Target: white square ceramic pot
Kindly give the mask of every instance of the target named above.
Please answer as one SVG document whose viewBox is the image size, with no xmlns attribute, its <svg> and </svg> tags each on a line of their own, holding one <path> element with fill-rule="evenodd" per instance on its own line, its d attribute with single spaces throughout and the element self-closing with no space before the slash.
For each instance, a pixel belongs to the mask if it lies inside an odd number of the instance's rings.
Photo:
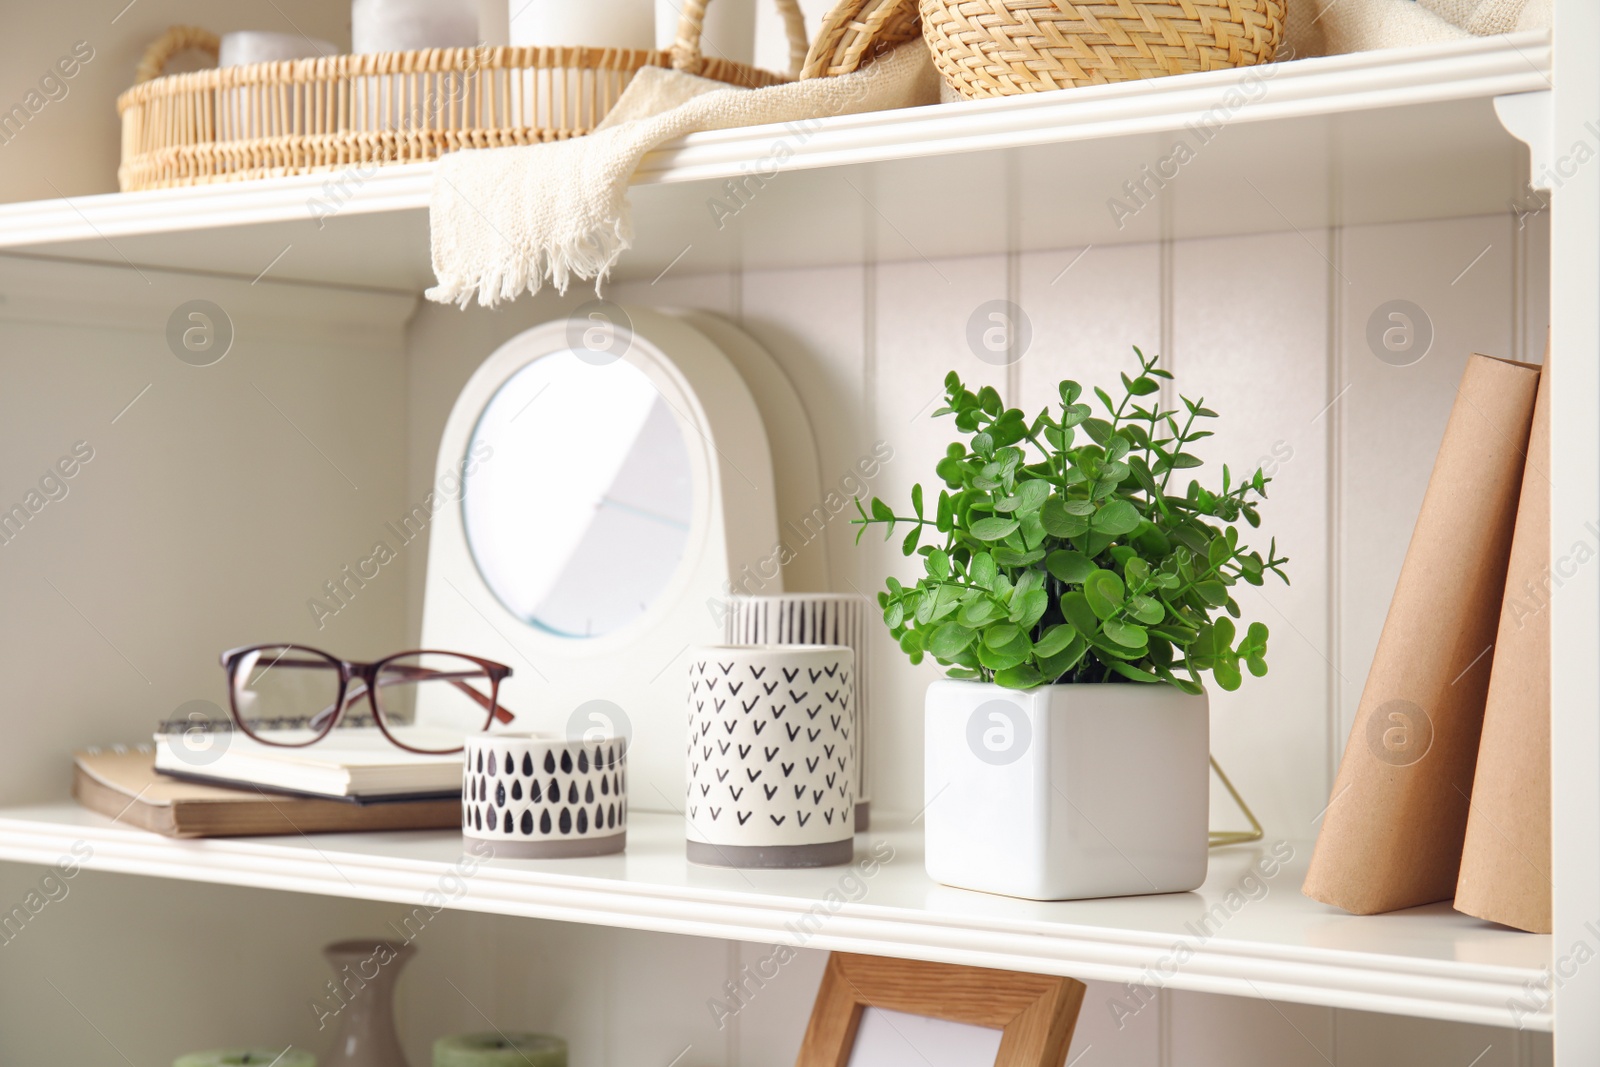
<svg viewBox="0 0 1600 1067">
<path fill-rule="evenodd" d="M 950 886 L 1032 899 L 1051 900 L 1187 891 L 1198 887 L 1206 877 L 1209 815 L 1209 720 L 1207 695 L 1189 695 L 1170 686 L 1114 683 L 1046 686 L 1023 692 L 972 681 L 942 681 L 931 684 L 926 697 L 925 749 L 926 867 L 931 878 Z"/>
<path fill-rule="evenodd" d="M 509 735 L 481 734 L 468 736 L 464 755 L 463 830 L 465 837 L 492 842 L 495 855 L 514 858 L 556 858 L 590 856 L 621 852 L 626 844 L 627 792 L 626 739 L 570 739 L 549 735 Z"/>
<path fill-rule="evenodd" d="M 730 598 L 725 623 L 725 640 L 734 645 L 846 645 L 854 654 L 854 708 L 857 727 L 854 735 L 855 793 L 854 829 L 859 833 L 870 829 L 870 797 L 868 758 L 871 729 L 867 629 L 877 625 L 876 613 L 870 610 L 867 598 L 859 594 L 789 593 L 766 595 L 735 595 Z"/>
<path fill-rule="evenodd" d="M 854 815 L 853 714 L 853 653 L 844 646 L 720 646 L 700 646 L 691 651 L 688 685 L 687 799 L 687 857 L 694 863 L 729 867 L 815 867 L 849 863 L 853 855 Z"/>
</svg>

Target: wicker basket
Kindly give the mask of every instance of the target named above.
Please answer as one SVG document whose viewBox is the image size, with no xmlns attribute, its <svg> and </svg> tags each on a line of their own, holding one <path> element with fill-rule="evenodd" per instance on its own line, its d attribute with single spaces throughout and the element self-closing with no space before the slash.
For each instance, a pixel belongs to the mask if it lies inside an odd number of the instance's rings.
<svg viewBox="0 0 1600 1067">
<path fill-rule="evenodd" d="M 138 70 L 139 83 L 117 99 L 123 127 L 119 186 L 125 191 L 204 184 L 434 159 L 456 149 L 541 143 L 587 134 L 605 117 L 637 70 L 647 65 L 668 66 L 738 86 L 756 88 L 793 80 L 808 50 L 797 0 L 777 0 L 790 40 L 792 74 L 782 75 L 702 54 L 699 45 L 706 0 L 684 0 L 676 42 L 670 51 L 581 48 L 460 48 L 294 60 L 160 76 L 167 60 L 184 49 L 217 52 L 217 36 L 191 27 L 174 27 L 150 47 Z"/>
<path fill-rule="evenodd" d="M 840 0 L 824 18 L 813 41 L 801 74 L 803 78 L 833 76 L 851 73 L 883 51 L 900 43 L 917 38 L 921 32 L 917 0 Z"/>
<path fill-rule="evenodd" d="M 923 30 L 943 78 L 962 96 L 972 98 L 1008 95 L 1265 63 L 1272 59 L 1283 33 L 1286 0 L 990 0 L 920 0 Z"/>
</svg>

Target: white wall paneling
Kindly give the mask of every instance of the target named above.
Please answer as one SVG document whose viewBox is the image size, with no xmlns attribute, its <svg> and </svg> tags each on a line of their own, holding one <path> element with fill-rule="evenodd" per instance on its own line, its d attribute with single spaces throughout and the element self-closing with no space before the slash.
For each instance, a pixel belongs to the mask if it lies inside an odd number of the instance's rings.
<svg viewBox="0 0 1600 1067">
<path fill-rule="evenodd" d="M 1032 248 L 1002 235 L 1027 219 L 1000 213 L 980 221 L 993 255 L 920 255 L 924 232 L 897 219 L 832 266 L 694 271 L 688 258 L 659 277 L 637 277 L 606 291 L 619 302 L 702 308 L 735 319 L 772 351 L 798 389 L 817 434 L 824 488 L 853 484 L 903 506 L 915 481 L 934 491 L 933 464 L 954 426 L 931 418 L 949 368 L 1031 410 L 1051 401 L 1060 377 L 1112 384 L 1133 343 L 1166 355 L 1184 393 L 1203 396 L 1225 416 L 1205 455 L 1236 470 L 1277 460 L 1264 529 L 1293 560 L 1294 587 L 1269 586 L 1244 606 L 1273 627 L 1272 674 L 1215 703 L 1213 746 L 1275 838 L 1306 842 L 1314 832 L 1466 353 L 1538 356 L 1545 314 L 1547 215 L 1496 215 L 1203 238 Z M 0 593 L 10 608 L 0 648 L 17 706 L 52 712 L 13 716 L 14 743 L 0 753 L 6 802 L 58 798 L 72 746 L 138 738 L 185 699 L 221 697 L 213 654 L 229 643 L 291 636 L 355 656 L 401 646 L 418 627 L 422 540 L 319 627 L 306 605 L 429 487 L 441 428 L 457 390 L 483 358 L 510 335 L 592 299 L 590 290 L 523 300 L 500 312 L 419 305 L 414 294 L 344 290 L 14 258 L 0 260 L 0 502 L 18 499 L 74 440 L 92 440 L 96 458 L 0 552 Z M 69 1033 L 71 1059 L 110 1062 L 103 1042 L 35 974 L 46 974 L 139 1063 L 238 1033 L 304 1032 L 295 985 L 321 976 L 315 945 L 335 935 L 379 929 L 396 906 L 84 874 L 67 901 L 0 954 L 0 1059 L 43 1063 L 53 1034 Z M 495 1023 L 564 1029 L 589 1064 L 669 1063 L 764 1067 L 790 1060 L 821 968 L 821 951 L 805 944 L 737 1011 L 722 1017 L 713 1004 L 773 954 L 769 945 L 449 912 L 438 918 L 403 988 L 408 1046 L 419 1063 L 427 1035 Z M 1547 1061 L 1548 1037 L 1270 1000 L 1094 982 L 1073 1052 L 1076 1064 L 1410 1063 L 1435 1049 L 1518 1067 Z M 934 667 L 911 670 L 878 631 L 875 813 L 909 820 L 921 809 L 921 698 Z M 874 594 L 885 574 L 913 575 L 897 544 L 868 536 L 858 549 L 845 514 L 822 532 L 834 587 Z M 181 363 L 165 341 L 169 315 L 190 298 L 223 306 L 235 328 L 234 350 L 212 368 Z M 1372 310 L 1393 298 L 1413 301 L 1433 325 L 1429 354 L 1407 368 L 1381 363 L 1364 340 Z M 177 1004 L 212 1003 L 236 981 L 251 994 L 175 1036 L 153 1018 Z M 118 945 L 118 963 L 95 974 L 73 963 L 80 937 Z M 6 865 L 0 889 L 17 900 L 38 872 Z M 870 481 L 851 474 L 880 440 L 891 453 Z M 779 520 L 803 519 L 815 501 L 787 501 Z M 216 958 L 253 969 L 248 983 L 216 968 Z M 246 930 L 227 918 L 255 908 L 263 918 Z M 995 350 L 983 346 L 984 330 L 1009 325 Z M 135 980 L 135 961 L 160 971 L 160 981 Z M 862 189 L 895 204 L 897 186 Z M 483 649 L 514 663 L 516 649 Z"/>
</svg>

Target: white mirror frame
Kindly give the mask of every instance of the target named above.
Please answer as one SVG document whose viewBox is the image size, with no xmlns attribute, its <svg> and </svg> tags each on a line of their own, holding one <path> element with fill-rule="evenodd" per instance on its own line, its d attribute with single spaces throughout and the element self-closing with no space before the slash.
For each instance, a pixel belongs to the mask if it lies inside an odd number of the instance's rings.
<svg viewBox="0 0 1600 1067">
<path fill-rule="evenodd" d="M 641 810 L 681 810 L 684 782 L 684 652 L 690 645 L 721 642 L 723 626 L 718 606 L 732 577 L 770 556 L 778 537 L 772 456 L 759 408 L 743 378 L 721 348 L 686 318 L 628 307 L 634 336 L 624 358 L 647 375 L 676 415 L 689 457 L 695 495 L 690 532 L 677 571 L 648 611 L 619 630 L 592 638 L 563 638 L 532 627 L 509 612 L 481 577 L 466 537 L 461 504 L 454 500 L 438 511 L 430 536 L 421 636 L 423 647 L 467 652 L 504 662 L 514 670 L 501 689 L 502 703 L 518 717 L 509 731 L 567 734 L 607 725 L 632 727 L 630 805 Z M 567 319 L 532 328 L 506 342 L 478 368 L 459 395 L 441 437 L 435 486 L 458 477 L 480 415 L 501 386 L 530 363 L 547 355 L 571 350 Z M 583 445 L 576 443 L 570 461 L 584 462 Z M 782 591 L 782 576 L 772 580 L 772 592 Z"/>
</svg>

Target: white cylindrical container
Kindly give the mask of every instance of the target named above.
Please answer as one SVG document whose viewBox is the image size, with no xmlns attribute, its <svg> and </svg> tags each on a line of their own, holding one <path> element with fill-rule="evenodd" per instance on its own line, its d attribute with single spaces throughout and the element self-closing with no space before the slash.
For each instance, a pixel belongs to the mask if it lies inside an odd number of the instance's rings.
<svg viewBox="0 0 1600 1067">
<path fill-rule="evenodd" d="M 352 7 L 352 51 L 357 54 L 384 52 L 413 51 L 432 48 L 472 47 L 478 40 L 478 0 L 354 0 Z"/>
<path fill-rule="evenodd" d="M 626 740 L 619 737 L 586 740 L 543 735 L 476 734 L 468 736 L 464 755 L 463 830 L 465 837 L 490 842 L 496 855 L 518 858 L 556 858 L 590 856 L 619 852 L 625 848 L 627 805 Z"/>
<path fill-rule="evenodd" d="M 701 41 L 701 49 L 704 56 L 754 65 L 757 0 L 708 0 Z M 670 49 L 675 41 L 681 15 L 682 4 L 677 0 L 655 0 L 655 19 L 656 47 L 661 50 Z"/>
<path fill-rule="evenodd" d="M 340 55 L 342 49 L 330 42 L 305 37 L 299 34 L 262 31 L 237 31 L 221 34 L 218 67 L 230 67 L 266 62 Z"/>
<path fill-rule="evenodd" d="M 870 826 L 870 790 L 867 770 L 870 736 L 867 629 L 874 621 L 867 598 L 854 594 L 792 593 L 786 594 L 730 597 L 725 624 L 725 639 L 731 644 L 769 644 L 780 645 L 833 644 L 849 646 L 854 654 L 854 711 L 857 729 L 852 738 L 856 771 L 854 829 L 860 833 Z"/>
<path fill-rule="evenodd" d="M 655 47 L 656 33 L 655 0 L 508 0 L 510 41 L 515 46 L 544 47 L 573 46 L 649 50 Z"/>
<path fill-rule="evenodd" d="M 845 864 L 853 859 L 855 715 L 850 706 L 854 669 L 853 651 L 842 645 L 777 646 L 724 645 L 695 647 L 690 653 L 687 825 L 687 855 L 693 863 L 729 867 L 803 868 Z"/>
</svg>

